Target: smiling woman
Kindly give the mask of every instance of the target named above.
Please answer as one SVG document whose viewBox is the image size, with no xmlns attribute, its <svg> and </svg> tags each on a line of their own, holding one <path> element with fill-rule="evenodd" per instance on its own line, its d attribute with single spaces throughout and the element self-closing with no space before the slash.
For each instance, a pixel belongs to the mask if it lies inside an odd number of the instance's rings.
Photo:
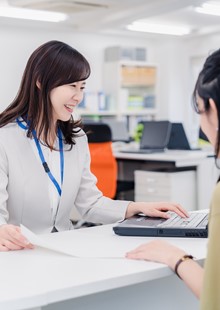
<svg viewBox="0 0 220 310">
<path fill-rule="evenodd" d="M 28 60 L 18 94 L 12 103 L 0 115 L 0 251 L 15 250 L 32 247 L 20 232 L 19 224 L 23 224 L 37 233 L 64 231 L 74 228 L 70 219 L 71 209 L 76 207 L 86 221 L 97 223 L 111 223 L 125 218 L 139 212 L 154 216 L 167 217 L 165 210 L 172 210 L 185 217 L 186 213 L 179 205 L 164 202 L 158 203 L 137 203 L 126 201 L 115 201 L 103 196 L 96 186 L 97 180 L 90 170 L 90 156 L 87 138 L 81 127 L 81 121 L 74 121 L 72 114 L 73 110 L 82 100 L 86 80 L 90 74 L 90 67 L 83 55 L 65 43 L 57 41 L 51 41 L 44 44 L 34 51 Z"/>
<path fill-rule="evenodd" d="M 65 110 L 64 104 L 69 105 L 69 109 L 81 101 L 83 96 L 82 90 L 85 84 L 85 80 L 90 76 L 90 65 L 83 55 L 73 48 L 64 43 L 57 41 L 51 41 L 37 48 L 30 57 L 27 63 L 23 76 L 18 94 L 16 98 L 7 109 L 0 114 L 0 125 L 1 127 L 16 119 L 18 116 L 29 121 L 29 125 L 27 131 L 27 137 L 32 138 L 32 130 L 36 130 L 37 138 L 43 141 L 48 147 L 53 148 L 53 142 L 56 136 L 56 129 L 53 124 L 58 124 L 62 127 L 62 131 L 65 141 L 72 146 L 75 143 L 74 138 L 79 129 L 80 122 L 74 122 L 72 116 L 69 112 L 64 120 L 60 118 Z"/>
<path fill-rule="evenodd" d="M 85 87 L 85 81 L 79 81 L 81 82 L 77 82 L 70 84 L 64 85 L 54 88 L 51 92 L 51 96 L 50 96 L 53 109 L 53 120 L 55 123 L 59 120 L 64 121 L 64 122 L 69 120 L 73 112 L 75 107 L 82 101 L 83 97 L 83 91 Z"/>
</svg>

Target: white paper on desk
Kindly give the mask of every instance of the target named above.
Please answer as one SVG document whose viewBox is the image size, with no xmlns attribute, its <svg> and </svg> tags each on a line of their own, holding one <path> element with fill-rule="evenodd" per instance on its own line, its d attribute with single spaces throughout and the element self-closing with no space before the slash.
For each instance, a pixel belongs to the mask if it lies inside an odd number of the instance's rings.
<svg viewBox="0 0 220 310">
<path fill-rule="evenodd" d="M 114 235 L 104 236 L 97 234 L 92 235 L 88 233 L 84 230 L 82 232 L 76 230 L 53 233 L 41 235 L 37 235 L 21 224 L 21 232 L 32 244 L 55 251 L 59 252 L 76 257 L 87 258 L 125 258 L 125 253 L 137 247 L 137 240 L 130 239 L 128 244 L 124 239 Z M 141 244 L 141 240 L 139 243 Z"/>
</svg>

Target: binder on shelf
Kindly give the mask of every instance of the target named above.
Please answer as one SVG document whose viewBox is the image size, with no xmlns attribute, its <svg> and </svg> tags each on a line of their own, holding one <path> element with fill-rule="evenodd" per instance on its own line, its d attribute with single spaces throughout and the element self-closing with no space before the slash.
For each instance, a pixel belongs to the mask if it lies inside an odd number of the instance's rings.
<svg viewBox="0 0 220 310">
<path fill-rule="evenodd" d="M 153 67 L 136 66 L 130 65 L 122 65 L 121 70 L 121 75 L 122 85 L 126 86 L 133 86 L 131 85 L 138 86 L 154 86 L 156 83 L 156 68 L 152 66 Z"/>
<path fill-rule="evenodd" d="M 128 109 L 131 110 L 136 109 L 134 110 L 139 110 L 143 109 L 143 103 L 144 101 L 142 96 L 129 96 L 128 99 Z"/>
<path fill-rule="evenodd" d="M 96 112 L 103 111 L 107 111 L 108 109 L 108 101 L 103 91 L 88 91 L 90 92 L 86 92 L 82 101 L 79 106 L 79 108 L 84 110 L 88 112 L 91 111 L 91 112 L 96 111 Z"/>
</svg>

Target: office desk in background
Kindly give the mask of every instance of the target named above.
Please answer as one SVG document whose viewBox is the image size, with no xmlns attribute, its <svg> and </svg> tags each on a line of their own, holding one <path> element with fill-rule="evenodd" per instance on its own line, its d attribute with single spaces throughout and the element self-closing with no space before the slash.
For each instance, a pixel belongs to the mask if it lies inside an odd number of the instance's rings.
<svg viewBox="0 0 220 310">
<path fill-rule="evenodd" d="M 0 310 L 19 310 L 23 309 L 46 310 L 118 310 L 124 309 L 153 310 L 183 310 L 187 309 L 194 310 L 199 309 L 199 302 L 188 289 L 168 267 L 157 263 L 116 258 L 111 259 L 105 258 L 77 258 L 40 248 L 31 250 L 0 252 L 1 270 L 0 293 Z M 88 234 L 88 238 L 83 238 L 84 242 L 83 246 L 91 244 L 94 239 L 101 235 L 107 240 L 111 239 L 111 244 L 121 243 L 121 247 L 133 248 L 144 242 L 151 240 L 151 238 L 139 237 L 122 237 L 114 235 L 111 225 L 80 229 L 80 235 Z M 181 247 L 194 256 L 202 263 L 206 255 L 206 249 L 207 239 L 187 239 L 165 238 Z M 79 234 L 79 230 L 65 232 L 69 235 Z M 103 247 L 103 251 L 110 245 L 106 243 Z"/>
<path fill-rule="evenodd" d="M 219 171 L 216 169 L 214 159 L 210 150 L 198 151 L 168 150 L 162 153 L 143 154 L 120 152 L 118 148 L 114 148 L 114 154 L 118 163 L 118 176 L 119 180 L 134 180 L 134 170 L 151 171 L 170 171 L 174 172 L 183 171 L 195 171 L 196 187 L 196 205 L 193 209 L 208 209 L 213 189 L 217 180 Z"/>
</svg>

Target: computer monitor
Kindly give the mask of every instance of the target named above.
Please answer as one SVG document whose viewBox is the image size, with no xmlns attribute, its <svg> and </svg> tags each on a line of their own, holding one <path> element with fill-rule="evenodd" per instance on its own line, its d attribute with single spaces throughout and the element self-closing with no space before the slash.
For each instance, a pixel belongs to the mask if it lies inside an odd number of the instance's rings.
<svg viewBox="0 0 220 310">
<path fill-rule="evenodd" d="M 185 150 L 190 150 L 191 148 L 188 140 L 182 123 L 172 123 L 171 132 L 169 141 L 168 145 L 168 149 Z"/>
<path fill-rule="evenodd" d="M 130 141 L 130 138 L 128 130 L 126 124 L 126 122 L 117 120 L 109 120 L 105 119 L 104 118 L 103 123 L 107 124 L 110 128 L 112 133 L 112 141 L 115 142 L 117 141 L 128 142 Z"/>
</svg>

